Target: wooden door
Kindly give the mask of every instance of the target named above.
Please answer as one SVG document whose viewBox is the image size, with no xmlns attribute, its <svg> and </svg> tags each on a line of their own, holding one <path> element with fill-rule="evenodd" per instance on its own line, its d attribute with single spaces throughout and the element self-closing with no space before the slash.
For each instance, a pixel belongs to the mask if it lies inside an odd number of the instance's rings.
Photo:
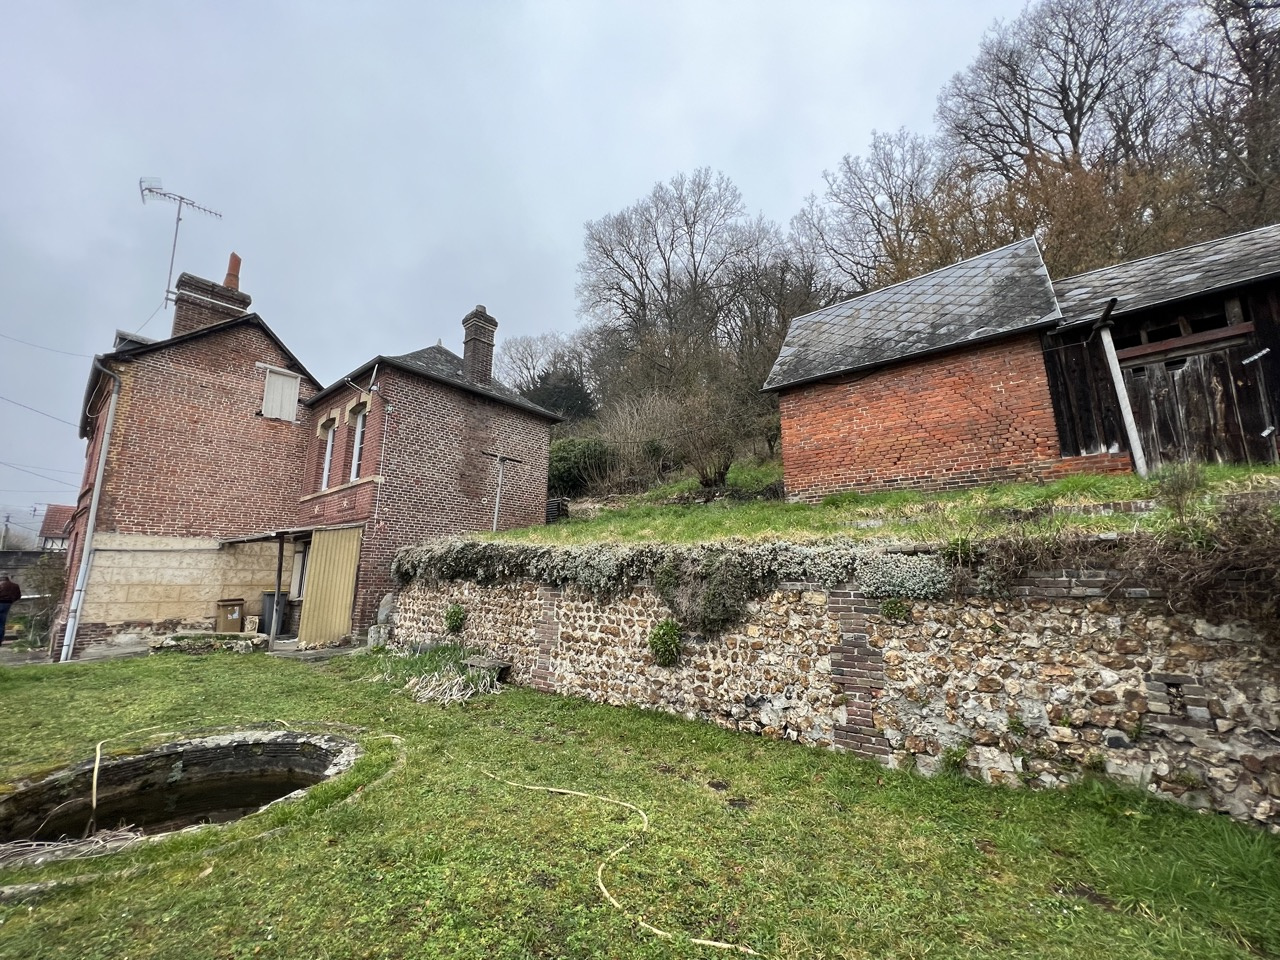
<svg viewBox="0 0 1280 960">
<path fill-rule="evenodd" d="M 308 559 L 307 578 L 298 634 L 299 646 L 307 647 L 331 645 L 350 633 L 361 540 L 361 527 L 319 531 L 314 532 Z"/>
<path fill-rule="evenodd" d="M 1270 463 L 1276 460 L 1274 421 L 1260 365 L 1253 361 L 1257 347 L 1243 344 L 1212 352 L 1126 365 L 1124 376 L 1148 464 L 1153 470 L 1166 463 L 1194 460 L 1209 463 Z"/>
</svg>

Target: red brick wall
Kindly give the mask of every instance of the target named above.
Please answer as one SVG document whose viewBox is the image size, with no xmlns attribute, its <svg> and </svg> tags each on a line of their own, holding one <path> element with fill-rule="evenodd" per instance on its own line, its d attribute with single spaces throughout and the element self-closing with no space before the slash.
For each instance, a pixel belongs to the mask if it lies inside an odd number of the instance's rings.
<svg viewBox="0 0 1280 960">
<path fill-rule="evenodd" d="M 113 364 L 124 381 L 109 449 L 97 529 L 111 532 L 156 535 L 227 537 L 259 532 L 292 524 L 302 483 L 301 468 L 307 437 L 307 425 L 261 417 L 265 371 L 256 362 L 284 368 L 289 361 L 259 327 L 243 325 Z M 303 378 L 299 399 L 309 399 L 315 389 Z"/>
<path fill-rule="evenodd" d="M 348 419 L 343 412 L 361 396 L 350 386 L 324 397 L 311 413 L 305 475 L 308 479 L 298 511 L 298 526 L 365 523 L 352 627 L 360 632 L 374 622 L 381 597 L 392 590 L 391 561 L 399 548 L 437 536 L 491 529 L 497 464 L 482 451 L 514 457 L 525 463 L 505 465 L 499 526 L 503 529 L 541 523 L 545 520 L 549 424 L 539 416 L 392 368 L 380 371 L 367 416 L 360 480 L 348 482 L 354 418 Z M 336 408 L 338 413 L 329 491 L 318 494 L 325 440 L 316 430 Z M 381 483 L 367 478 L 382 475 Z"/>
<path fill-rule="evenodd" d="M 790 498 L 812 501 L 845 490 L 913 489 L 932 490 L 1038 478 L 1091 470 L 1129 469 L 1128 455 L 1062 459 L 1039 337 L 1029 335 L 885 367 L 844 382 L 817 383 L 785 391 L 780 396 L 785 484 Z"/>
<path fill-rule="evenodd" d="M 207 326 L 240 316 L 246 312 L 252 301 L 249 295 L 208 280 L 184 273 L 179 276 L 175 289 L 174 316 L 171 335 L 175 337 Z"/>
</svg>

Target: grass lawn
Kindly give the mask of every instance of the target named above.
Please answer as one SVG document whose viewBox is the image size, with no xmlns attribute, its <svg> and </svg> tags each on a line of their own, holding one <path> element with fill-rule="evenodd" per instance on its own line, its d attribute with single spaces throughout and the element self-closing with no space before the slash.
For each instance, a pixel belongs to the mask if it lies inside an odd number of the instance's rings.
<svg viewBox="0 0 1280 960">
<path fill-rule="evenodd" d="M 614 542 L 701 542 L 733 537 L 752 539 L 782 538 L 799 540 L 837 536 L 944 543 L 958 536 L 976 539 L 1017 530 L 1046 532 L 1067 528 L 1098 533 L 1160 528 L 1170 522 L 1171 512 L 1166 508 L 1140 518 L 1127 514 L 1104 516 L 1049 514 L 1045 508 L 1158 498 L 1160 477 L 1144 479 L 1134 474 L 1091 475 L 1086 473 L 1043 484 L 1003 484 L 946 493 L 923 493 L 907 490 L 868 494 L 836 494 L 817 504 L 724 499 L 706 503 L 672 504 L 673 499 L 696 497 L 697 480 L 686 479 L 633 497 L 616 499 L 594 516 L 575 515 L 551 525 L 529 527 L 493 535 L 499 539 L 551 544 Z M 1204 497 L 1211 500 L 1225 493 L 1280 489 L 1280 467 L 1210 466 L 1203 468 Z M 759 467 L 736 488 L 745 495 L 771 478 L 781 480 L 781 467 Z"/>
<path fill-rule="evenodd" d="M 223 828 L 180 835 L 97 859 L 2 871 L 2 885 L 94 874 L 99 878 L 31 900 L 0 902 L 0 956 L 7 958 L 326 958 L 721 957 L 737 953 L 694 945 L 689 937 L 732 942 L 771 957 L 883 958 L 900 957 L 1224 958 L 1280 955 L 1280 837 L 1092 782 L 1068 792 L 1021 793 L 946 777 L 927 780 L 835 754 L 730 733 L 662 714 L 606 707 L 514 689 L 444 709 L 414 702 L 393 684 L 360 681 L 385 667 L 381 657 L 361 656 L 314 665 L 253 655 L 214 654 L 0 671 L 0 780 L 7 782 L 91 757 L 99 739 L 110 753 L 133 750 L 160 733 L 191 733 L 226 724 L 353 725 L 367 753 L 349 775 L 314 789 L 302 802 L 278 806 Z M 486 776 L 579 791 L 634 804 L 650 818 L 646 834 L 636 812 L 601 800 L 522 789 Z M 604 881 L 623 909 L 612 907 L 595 886 L 597 865 L 629 840 L 633 844 L 605 866 Z M 676 935 L 668 941 L 638 927 L 638 917 Z"/>
</svg>

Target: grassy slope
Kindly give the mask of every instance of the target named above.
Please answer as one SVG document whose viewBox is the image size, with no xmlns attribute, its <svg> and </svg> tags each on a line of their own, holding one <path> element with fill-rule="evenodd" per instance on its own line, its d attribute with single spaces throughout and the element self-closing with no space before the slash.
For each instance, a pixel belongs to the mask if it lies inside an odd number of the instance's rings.
<svg viewBox="0 0 1280 960">
<path fill-rule="evenodd" d="M 462 957 L 668 957 L 735 955 L 654 938 L 606 903 L 593 884 L 596 864 L 629 838 L 638 841 L 606 869 L 606 882 L 626 908 L 682 935 L 729 940 L 777 957 L 1034 957 L 1219 958 L 1280 954 L 1280 840 L 1231 822 L 1092 783 L 1066 793 L 1015 793 L 948 778 L 926 780 L 842 756 L 730 733 L 665 715 L 595 705 L 515 690 L 446 710 L 414 703 L 388 686 L 354 681 L 375 671 L 364 657 L 320 667 L 253 656 L 217 655 L 8 670 L 0 674 L 0 776 L 7 779 L 91 756 L 96 740 L 114 737 L 107 749 L 136 747 L 143 727 L 174 731 L 248 720 L 358 724 L 368 753 L 350 776 L 318 788 L 302 803 L 273 809 L 227 828 L 182 836 L 99 860 L 3 872 L 2 884 L 143 866 L 137 873 L 66 890 L 29 904 L 0 903 L 0 956 L 17 958 Z M 637 816 L 598 801 L 522 790 L 488 778 L 485 770 L 506 779 L 596 793 L 637 804 L 651 817 L 653 831 L 641 837 Z M 402 738 L 406 764 L 398 769 L 391 733 Z"/>
<path fill-rule="evenodd" d="M 707 504 L 672 505 L 665 500 L 696 492 L 696 481 L 686 481 L 665 487 L 592 517 L 571 516 L 567 521 L 506 532 L 499 538 L 539 543 L 587 543 L 603 540 L 631 542 L 699 542 L 731 537 L 803 539 L 840 536 L 943 543 L 957 536 L 982 537 L 1029 524 L 1019 513 L 1057 505 L 1076 505 L 1156 497 L 1157 483 L 1130 475 L 1078 475 L 1047 484 L 1009 484 L 951 493 L 927 494 L 905 491 L 863 495 L 851 494 L 832 496 L 820 504 L 718 501 Z M 1097 532 L 1133 530 L 1135 524 L 1152 529 L 1168 521 L 1167 510 L 1137 521 L 1133 515 L 1041 517 L 1030 522 L 1031 529 L 1051 529 L 1064 526 Z M 1209 494 L 1280 487 L 1280 468 L 1214 467 L 1205 468 Z M 758 476 L 743 476 L 742 489 L 748 491 L 779 475 L 758 470 Z"/>
</svg>

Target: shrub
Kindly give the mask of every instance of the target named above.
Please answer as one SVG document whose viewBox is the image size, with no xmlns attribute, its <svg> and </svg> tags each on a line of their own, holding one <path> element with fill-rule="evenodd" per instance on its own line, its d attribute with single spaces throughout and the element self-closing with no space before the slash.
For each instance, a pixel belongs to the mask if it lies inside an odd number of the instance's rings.
<svg viewBox="0 0 1280 960">
<path fill-rule="evenodd" d="M 905 621 L 911 616 L 911 606 L 901 599 L 896 597 L 884 600 L 880 606 L 880 613 L 886 620 L 895 621 Z"/>
<path fill-rule="evenodd" d="M 550 445 L 548 469 L 548 493 L 553 496 L 562 497 L 581 496 L 592 487 L 601 483 L 608 475 L 613 458 L 609 447 L 604 441 L 597 438 L 566 438 L 554 440 Z"/>
<path fill-rule="evenodd" d="M 936 554 L 863 554 L 856 563 L 855 576 L 867 597 L 902 597 L 916 599 L 935 599 L 944 596 L 950 589 L 952 581 L 951 572 Z"/>
<path fill-rule="evenodd" d="M 467 614 L 464 608 L 458 603 L 452 603 L 446 609 L 444 615 L 444 624 L 446 632 L 452 635 L 457 635 L 461 633 L 467 620 Z"/>
<path fill-rule="evenodd" d="M 1206 488 L 1206 479 L 1203 467 L 1200 463 L 1192 461 L 1167 465 L 1154 474 L 1152 478 L 1155 488 L 1155 497 L 1157 501 L 1171 510 L 1180 522 L 1185 523 L 1197 497 Z"/>
<path fill-rule="evenodd" d="M 652 629 L 649 639 L 649 646 L 658 665 L 665 667 L 672 667 L 679 661 L 682 645 L 682 637 L 679 625 L 675 620 L 668 618 L 658 622 Z"/>
</svg>

